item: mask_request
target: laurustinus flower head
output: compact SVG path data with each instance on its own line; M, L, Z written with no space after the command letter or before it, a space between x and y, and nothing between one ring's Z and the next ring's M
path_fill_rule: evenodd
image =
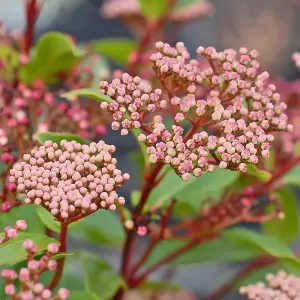
M88 145L82 145L74 141L69 142L63 139L59 145L50 141L46 141L44 145L23 156L23 161L16 163L10 172L11 174L10 181L17 184L17 188L18 192L26 194L25 203L33 203L44 206L54 217L61 221L72 221L72 218L81 218L99 209L105 209L114 210L118 204L123 205L126 200L115 192L119 188L131 177L126 173L123 174L116 166L117 160L112 156L115 151L115 146L106 144L102 141Z
M284 300L295 299L293 300L299 299L300 293L300 278L293 275L287 275L284 271L280 271L275 275L270 274L266 277L268 284L260 283L249 285L240 289L240 293L246 296L250 300L280 299Z

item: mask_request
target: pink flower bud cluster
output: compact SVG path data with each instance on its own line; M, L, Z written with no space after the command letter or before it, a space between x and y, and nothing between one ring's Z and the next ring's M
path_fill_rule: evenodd
M177 174L181 176L183 180L187 181L191 178L191 174L197 177L201 176L203 171L214 172L214 165L210 164L208 159L209 151L205 147L208 143L212 143L205 131L195 134L192 138L185 142L183 134L184 130L182 127L173 125L170 133L162 122L162 118L158 116L154 118L154 119L152 130L152 133L147 136L143 134L139 135L139 140L147 145L147 153L150 155L149 158L150 163L162 162L168 164L170 164Z
M55 243L51 243L48 245L46 253L38 260L34 260L34 256L38 251L37 245L36 245L30 240L25 240L22 247L28 252L27 259L27 267L21 268L18 274L15 270L5 269L1 270L1 276L5 283L4 291L7 296L11 297L11 299L22 300L65 300L69 298L70 294L68 290L64 288L59 289L56 295L53 294L50 289L49 289L39 282L40 275L49 270L54 271L56 268L57 264L55 260L51 259L59 250L59 246ZM16 285L18 279L20 288L18 289Z
M103 81L100 84L101 91L106 95L116 100L110 103L104 102L100 104L101 109L109 111L113 114L114 121L112 124L112 129L115 130L122 128L121 133L123 135L127 135L129 130L133 128L140 128L143 114L149 112L153 112L161 108L166 108L167 104L167 100L160 100L160 98L162 91L159 89L152 90L152 88L149 84L145 84L139 77L133 77L126 73L123 73L121 79L116 78L110 83Z
M5 228L4 232L4 236L2 237L0 237L0 244L2 244L11 239L17 238L18 232L23 231L25 231L27 227L27 224L25 220L18 220L15 225L14 227L9 226Z
M183 179L188 180L191 174L197 176L201 175L202 170L213 170L213 166L208 164L208 159L211 154L221 168L227 168L243 172L247 170L246 164L258 164L259 157L268 158L270 145L274 138L271 132L278 131L293 131L293 126L287 123L287 116L284 112L286 104L281 102L275 86L267 83L269 76L267 72L256 75L259 64L256 59L258 55L256 50L249 51L245 48L241 48L238 55L236 51L228 49L223 52L218 52L212 47L205 48L199 47L197 52L207 58L212 67L201 70L198 66L198 60L190 60L190 55L182 42L176 43L176 49L159 41L156 45L158 52L151 56L157 76L166 80L173 79L186 95L173 96L170 100L176 112L175 121L178 125L174 125L171 133L166 129L159 117L151 124L151 133L147 135L141 135L140 140L145 142L148 147L147 151L150 155L150 162L159 162L170 163L177 173L181 175ZM183 135L183 128L179 125L183 120L188 120L192 123L195 134L186 138ZM197 85L209 85L210 91L205 99L197 97ZM207 126L207 130L198 131L203 125ZM209 135L208 131L212 131L216 134Z
M101 208L104 209L115 210L117 204L125 204L125 199L117 194L115 190L121 187L130 177L127 173L122 174L116 167L117 160L111 156L115 151L115 146L111 146L106 144L102 141L88 145L82 145L74 141L68 142L64 140L60 142L60 147L51 141L46 141L45 144L37 149L32 150L30 154L25 154L22 161L16 164L10 172L11 174L10 181L17 184L17 190L21 193L26 193L25 203L33 203L44 206L54 217L61 221L65 220L72 223L72 220L81 218Z
M300 278L293 275L287 275L284 271L280 271L277 275L268 274L266 278L268 283L268 287L263 283L259 283L240 288L240 294L247 296L251 300L264 300L268 299L281 300L300 300Z

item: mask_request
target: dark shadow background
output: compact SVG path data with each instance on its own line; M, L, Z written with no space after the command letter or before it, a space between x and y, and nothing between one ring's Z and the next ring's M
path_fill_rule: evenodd
M257 49L260 54L260 60L266 70L270 71L273 75L282 76L289 80L299 77L300 73L295 67L291 59L292 54L296 51L300 51L300 3L296 4L297 0L211 0L216 8L215 15L207 19L194 21L186 25L180 32L179 36L181 40L185 42L190 51L194 52L199 45L206 46L212 45L219 49L224 48L237 48L244 46ZM104 0L45 0L44 6L41 17L38 21L35 39L45 32L51 30L56 30L75 35L78 41L82 42L105 37L129 37L130 34L119 20L105 20L100 16L99 9ZM180 268L174 278L186 288L196 293L198 299L202 299L213 289L228 279L239 270L240 265L223 265L188 266ZM131 174L133 179L126 186L124 194L128 196L131 189L137 187L139 183L134 180L134 175L137 171L130 158L130 154L135 148L134 138L126 138L126 142L120 137L118 132L110 131L106 138L107 143L115 144L118 150L118 160L120 168ZM24 24L23 7L23 0L0 0L0 17L9 28L22 28ZM102 249L103 254L113 265L118 266L119 255L108 250ZM225 299L243 299L234 293Z

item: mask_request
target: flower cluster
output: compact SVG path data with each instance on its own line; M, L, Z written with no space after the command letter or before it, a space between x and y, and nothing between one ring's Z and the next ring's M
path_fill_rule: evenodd
M5 228L4 232L4 236L0 238L0 244L2 244L8 241L8 240L16 238L18 234L18 232L26 230L27 226L27 224L25 220L18 220L15 225L14 227L9 226Z
M191 175L200 176L203 171L213 171L216 164L221 168L226 168L243 172L247 171L247 164L257 164L260 157L265 158L269 156L270 143L274 140L273 131L293 131L293 126L287 123L286 104L281 101L274 85L267 83L269 76L268 72L258 73L259 64L257 60L258 54L256 50L249 51L245 48L241 48L238 53L231 48L218 53L213 47L204 48L199 46L197 52L209 62L209 67L201 68L198 60L190 59L190 55L182 42L177 43L175 48L161 42L157 42L156 47L159 52L152 54L153 68L168 95L174 118L174 124L170 132L166 127L161 116L156 115L150 124L143 124L146 112L152 112L159 108L167 108L167 101L158 99L163 91L157 89L151 94L152 89L148 84L142 93L140 86L141 80L137 77L133 78L127 74L123 74L122 80L114 79L112 83L102 82L100 85L102 92L114 99L112 103L102 103L101 108L111 111L116 121L112 124L113 129L118 129L123 126L122 134L127 134L129 128L142 128L146 133L139 136L139 141L146 143L151 163L161 162L171 165L177 173L185 180L189 180ZM184 134L184 129L180 124L184 121L189 121L192 127L188 133ZM204 85L209 91L206 96L199 92Z
M58 252L59 248L56 243L51 243L48 245L46 253L38 260L34 259L35 254L38 252L38 247L30 240L24 240L23 247L27 253L27 267L22 268L18 274L15 270L5 269L1 270L1 276L5 284L4 290L5 294L15 300L65 300L69 298L70 294L68 290L64 288L59 289L56 295L53 295L50 289L46 288L43 284L39 282L39 276L43 273L49 270L56 270L56 260L50 259ZM16 282L18 280L20 284L19 290L17 289Z
M247 286L240 289L240 293L248 297L248 299L263 300L267 299L282 300L300 300L300 278L294 277L296 276L286 274L284 271L280 271L276 276L271 274L267 276L268 288L264 283L259 283L252 285Z
M102 102L100 107L104 110L107 110L113 114L114 121L112 124L112 129L117 130L122 126L121 135L128 135L128 129L136 128L140 128L144 113L147 112L153 112L160 108L166 108L167 104L167 100L160 100L161 90L159 89L152 90L152 88L149 84L145 84L139 77L133 77L126 73L124 73L120 79L118 78L113 79L111 83L104 81L100 81L100 87L102 92L115 100L113 103Z
M68 142L64 140L60 142L60 146L50 141L46 141L44 145L31 151L31 154L25 154L22 161L16 164L10 172L11 174L10 181L17 184L17 190L21 193L26 193L25 203L33 203L43 206L54 216L59 220L64 220L71 222L75 219L81 218L101 208L112 210L116 210L116 204L124 204L125 200L114 191L118 188L131 177L126 173L122 174L116 167L117 160L111 156L115 151L115 147L106 144L102 141L88 145L82 145L74 141Z

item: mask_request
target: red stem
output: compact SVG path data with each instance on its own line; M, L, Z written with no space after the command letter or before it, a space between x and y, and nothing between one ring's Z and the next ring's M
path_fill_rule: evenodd
M58 260L57 261L57 267L55 271L54 278L53 276L52 280L48 286L48 289L52 290L55 289L55 288L59 282L62 276L64 267L65 259L65 257L63 257ZM62 253L66 252L67 248L67 238L68 224L66 223L61 223L60 238L60 243L59 252Z
M40 7L38 3L37 4L38 0L25 0L26 10L26 21L27 21L26 25L24 43L24 54L29 55L31 47L32 47L33 43L34 30L34 26L40 11Z
M275 262L274 258L269 258L261 257L254 260L248 264L243 268L234 276L227 282L218 289L208 296L205 300L218 300L223 298L224 297L235 288L237 282L239 281L252 272L266 266L271 265Z

